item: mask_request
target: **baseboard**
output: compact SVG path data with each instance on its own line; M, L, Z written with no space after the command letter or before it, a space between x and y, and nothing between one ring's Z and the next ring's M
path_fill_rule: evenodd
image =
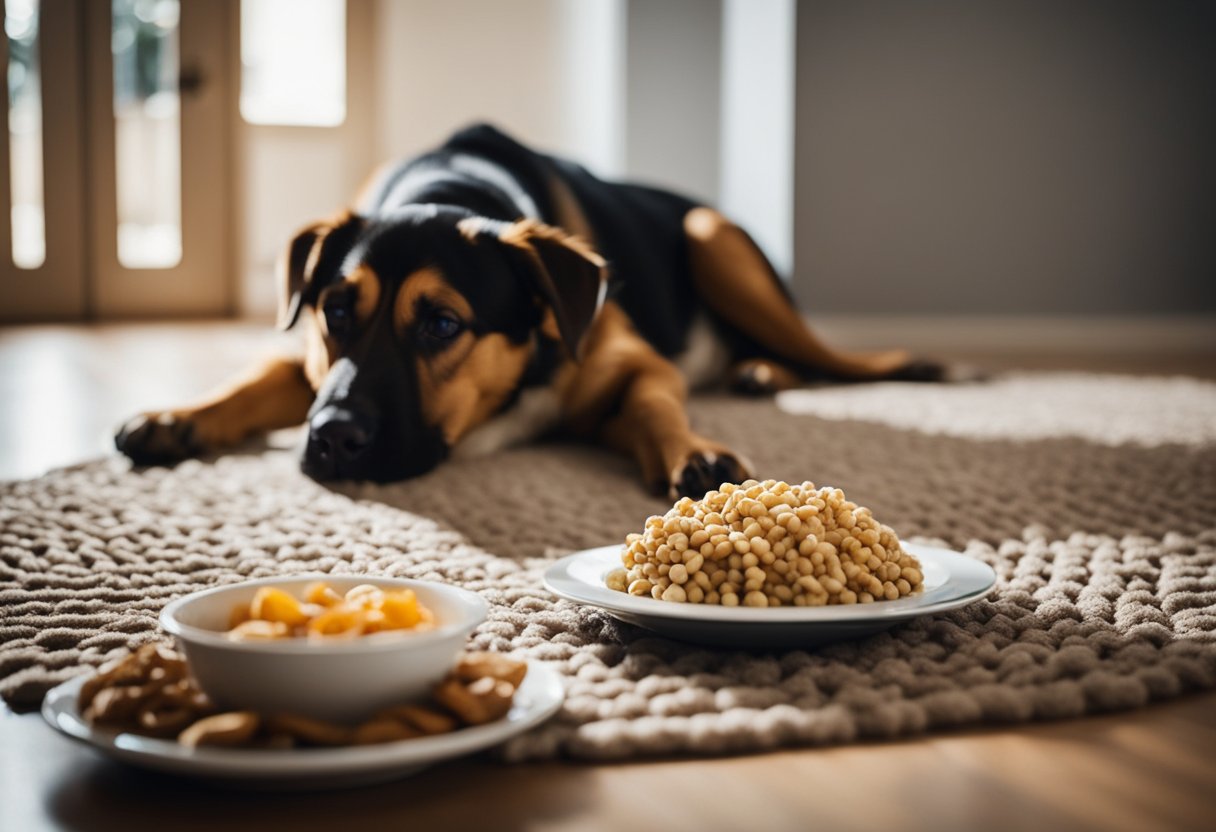
M1021 355L1060 353L1079 355L1216 355L1216 316L1136 317L900 316L809 316L810 325L832 345L854 349L905 348L922 354L931 352ZM237 318L246 323L260 323L271 329L275 320L272 311Z
M903 316L809 316L810 324L830 343L844 348L865 349L897 346L920 352L1032 354L1054 352L1081 354L1137 354L1216 353L1216 315L1196 316L1138 317Z

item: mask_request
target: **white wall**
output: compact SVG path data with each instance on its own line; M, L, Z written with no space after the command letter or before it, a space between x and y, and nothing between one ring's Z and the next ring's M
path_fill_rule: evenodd
M250 125L237 118L235 128L237 217L235 222L239 279L238 311L250 317L271 318L278 304L278 287L272 274L276 259L296 230L312 221L331 215L347 203L375 165L374 134L377 80L370 48L377 23L374 0L347 0L347 102L345 122L338 127L291 127Z
M793 205L795 0L724 0L722 28L722 89L719 206L723 213L747 229L783 277L789 279L793 269Z
M364 174L363 166L351 163L345 143L336 135L323 132L324 128L302 128L299 134L288 128L246 126L246 147L239 164L238 183L242 191L245 215L240 227L244 240L241 259L245 279L241 281L240 308L245 314L263 316L274 314L278 300L278 287L273 277L273 268L278 255L298 229L310 222L333 214L348 200Z
M621 178L625 173L625 17L626 5L624 0L566 0L558 5L564 30L561 44L565 69L560 75L563 85L560 95L564 114L565 147L569 154L598 175Z
M488 120L536 147L586 159L594 169L619 169L618 141L620 0L379 0L375 48L378 82L377 152L386 159L414 154L440 143L449 133L475 120Z

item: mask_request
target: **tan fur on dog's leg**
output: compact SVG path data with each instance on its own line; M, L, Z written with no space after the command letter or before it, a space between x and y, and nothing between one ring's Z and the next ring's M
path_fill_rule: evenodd
M649 490L658 493L666 492L669 486L669 474L657 449L649 436L638 430L634 420L624 415L618 415L608 420L599 433L599 438L608 446L633 458L641 470L643 480Z
M740 482L749 477L749 466L726 447L700 436L689 429L683 402L665 396L653 397L647 389L654 380L643 377L630 386L620 413L605 424L600 436L606 443L634 456L642 471L644 480L653 491L674 499L682 496L703 497L704 493L726 482Z
M315 394L305 375L302 361L295 359L274 359L262 365L197 405L168 411L144 413L125 424L116 437L116 447L138 463L159 463L170 462L201 453L232 446L255 434L299 424L305 420Z
M760 250L745 232L712 209L701 207L690 210L684 221L694 282L701 298L722 319L778 356L801 366L825 370L840 377L862 379L888 376L907 366L912 358L907 352L900 350L860 353L849 353L833 349L819 340L802 319L797 310L781 289L777 278Z
M634 330L626 314L612 302L606 304L586 341L583 361L564 372L558 384L568 422L586 432L594 432L609 445L634 455L648 484L673 496L688 494L697 497L726 481L737 481L747 477L746 468L737 456L724 447L692 432L686 411L687 385L679 370L662 356Z

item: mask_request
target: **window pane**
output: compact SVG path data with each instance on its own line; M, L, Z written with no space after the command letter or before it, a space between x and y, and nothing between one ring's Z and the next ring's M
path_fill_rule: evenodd
M241 114L247 122L258 124L317 126L337 126L345 119L345 0L241 0L241 58L242 62L240 104Z
M17 268L32 269L41 266L45 260L45 238L43 188L42 117L38 39L40 9L39 0L5 0L5 26L9 58L7 70L9 109L11 187L12 259Z
M179 66L178 36L179 0L112 0L112 34L118 231L118 260L126 268L161 268L175 266L181 260L181 154L178 82Z

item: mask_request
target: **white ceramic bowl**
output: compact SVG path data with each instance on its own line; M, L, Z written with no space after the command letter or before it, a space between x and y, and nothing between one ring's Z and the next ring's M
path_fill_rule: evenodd
M260 579L196 592L169 603L159 616L163 629L175 637L199 686L221 706L251 709L267 713L286 712L339 721L358 721L383 707L423 697L451 669L470 632L487 617L488 604L476 594L463 589L437 583L395 578L314 574ZM426 632L388 632L362 637L319 642L302 638L262 641L233 642L224 637L233 607L249 604L259 587L276 586L300 596L305 585L323 579L341 593L359 584L414 589L420 602L433 611L437 627Z

